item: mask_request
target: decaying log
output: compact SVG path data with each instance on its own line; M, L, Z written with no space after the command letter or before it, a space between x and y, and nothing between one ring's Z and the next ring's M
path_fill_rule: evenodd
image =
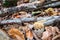
M23 22L34 22L42 20L46 20L46 22L44 22L44 25L48 25L53 24L55 20L59 19L60 19L60 16L52 16L50 17L39 17L39 19L34 17L30 18L26 18L18 19L8 20L4 20L0 22L0 26L2 24L8 24L15 23L19 23L19 24ZM59 21L60 21L60 20L59 20Z
M59 2L57 1L53 1L49 0L45 3L43 4L50 4L55 2Z
M9 14L16 12L23 10L31 10L32 9L33 10L37 8L37 6L40 6L40 1L36 1L36 2L29 3L25 3L21 4L18 6L6 8L4 8L1 10L0 11L1 11L0 14L0 15L4 14L3 15L7 13L11 13Z
M55 16L50 19L46 19L49 21L44 22L44 24L45 26L55 24L53 23L57 20L60 21L60 16L58 17L59 16Z
M60 16L51 16L49 17L39 17L38 16L37 21L44 20L48 20L46 21L50 20L55 19L60 17Z
M47 8L52 7L60 6L60 1L58 2L54 2L43 6L43 8Z
M32 17L30 18L22 18L21 21L24 22L33 22L38 21L36 19L38 18Z
M36 9L41 8L41 2L40 1L36 1L36 2L29 3L25 3L18 6L8 8L4 8L1 10L0 11L0 16L2 16L3 14L3 16L9 13L10 14L16 12L23 10L29 11L27 10L32 11ZM55 2L50 4L44 5L43 8L53 7L58 6L60 5L60 0L59 2Z
M6 20L1 21L0 25L1 24L8 24L15 23L19 23L19 24L23 22L34 22L35 20L35 18L33 17L31 18L26 18L18 19Z
M0 23L3 24L8 24L17 23L21 23L21 20L17 19L13 20L4 20Z

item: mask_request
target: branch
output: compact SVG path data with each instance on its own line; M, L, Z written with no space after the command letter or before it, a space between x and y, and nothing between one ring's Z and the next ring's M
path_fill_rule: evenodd
M58 2L56 2L48 4L49 5L44 5L43 8L55 7L60 6L60 1Z
M36 40L40 40L33 31L32 30L33 36L34 36Z
M25 3L18 6L8 8L4 8L1 10L0 11L0 16L3 16L1 15L5 16L7 14L11 14L15 12L17 12L22 10L29 11L27 10L32 11L39 8L44 8L52 7L59 6L60 5L60 1L58 2L51 3L46 5L44 5L41 7L41 3L42 4L40 1L36 1L36 2L29 3Z
M52 40L56 40L56 39L60 38L60 35L56 35L56 36L52 38Z
M8 20L4 20L0 22L0 26L2 24L8 24L15 23L19 23L19 24L23 22L34 22L42 20L46 20L46 22L44 22L44 25L48 25L53 24L55 20L59 19L60 19L60 16L52 16L50 17L41 17L37 18L33 17L32 18L28 18L16 19ZM59 21L60 21L60 20L59 20Z
M22 10L31 10L31 11L37 8L37 6L40 6L40 1L32 2L32 3L24 3L24 4L20 4L19 6L15 6L15 7L3 8L2 10L0 10L2 12L0 13L1 16L3 14L9 13L10 15L11 13L17 12ZM32 10L31 9L32 9Z

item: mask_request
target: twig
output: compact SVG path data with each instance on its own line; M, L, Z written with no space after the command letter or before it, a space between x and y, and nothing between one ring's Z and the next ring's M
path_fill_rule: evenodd
M60 38L60 35L57 35L51 39L54 40L58 38L59 36Z
M33 36L34 36L36 40L40 40L33 31L32 30Z

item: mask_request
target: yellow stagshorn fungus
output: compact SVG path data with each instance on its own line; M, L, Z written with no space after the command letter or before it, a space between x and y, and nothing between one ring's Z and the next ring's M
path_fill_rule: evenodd
M39 29L44 28L43 22L44 24L45 20L42 20L34 23L34 27L35 29Z
M57 14L54 10L53 8L49 8L46 10L45 11L48 15L53 16L57 15Z

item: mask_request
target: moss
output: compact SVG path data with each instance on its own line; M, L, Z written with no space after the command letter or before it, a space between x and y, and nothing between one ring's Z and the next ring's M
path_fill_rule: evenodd
M5 1L5 3L3 3L4 8L5 7L10 7L18 5L17 4L17 0L10 1L6 0Z

